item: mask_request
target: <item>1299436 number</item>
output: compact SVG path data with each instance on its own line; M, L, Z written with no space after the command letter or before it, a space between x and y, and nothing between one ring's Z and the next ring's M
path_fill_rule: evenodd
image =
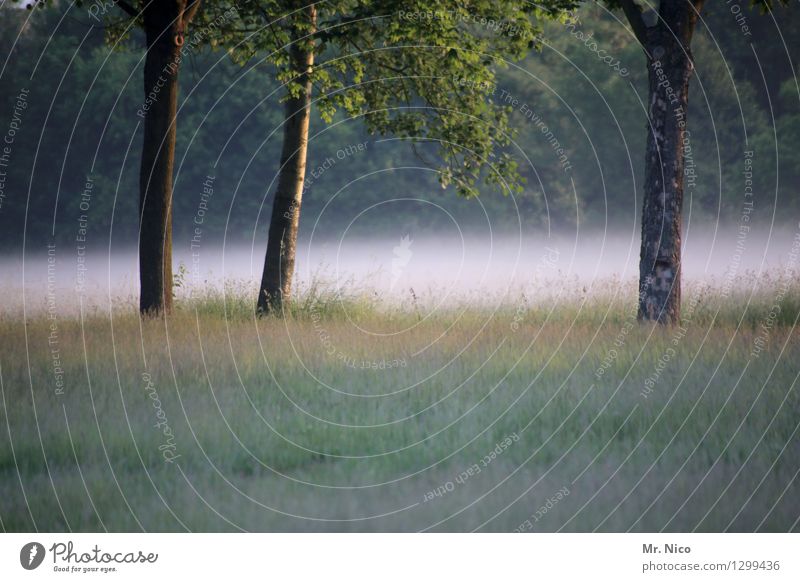
M780 570L780 561L738 560L734 562L734 569L744 571L753 570L776 571Z

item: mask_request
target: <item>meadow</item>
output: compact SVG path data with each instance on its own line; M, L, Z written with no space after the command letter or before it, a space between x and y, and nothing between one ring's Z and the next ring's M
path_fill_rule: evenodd
M45 310L0 315L2 402L0 441L0 524L5 531L783 531L798 530L800 449L798 438L800 350L795 329L800 309L800 288L793 273L789 278L761 276L737 281L736 292L719 285L685 284L683 326L667 329L635 321L635 285L611 280L591 288L570 286L569 294L524 291L493 301L453 301L437 307L434 295L387 303L372 293L310 286L300 291L285 318L254 319L251 289L238 286L181 298L167 319L141 320L130 300L53 320Z

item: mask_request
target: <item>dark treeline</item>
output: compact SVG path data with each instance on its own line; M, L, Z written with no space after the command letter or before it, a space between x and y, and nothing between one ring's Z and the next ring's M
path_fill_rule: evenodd
M464 226L485 224L485 208L495 228L515 228L519 209L524 230L531 232L548 224L555 228L638 221L640 216L645 113L639 100L647 100L645 58L613 15L596 5L580 10L574 25L549 24L544 50L502 72L497 87L475 87L512 107L512 122L519 130L517 158L528 185L515 203L488 188L478 201L461 199L440 187L434 172L386 168L423 165L406 142L370 138L359 121L338 118L331 126L314 117L300 235L336 236L369 206L394 198L415 197L438 203ZM0 242L7 250L25 243L28 250L44 249L46 243L73 244L77 236L85 236L89 249L104 251L110 242L123 247L135 242L139 161L142 133L140 78L143 64L143 39L135 33L127 46L113 51L104 44L104 31L85 9L63 17L63 8L34 12L6 7L0 9L0 46L8 57L2 73L2 133L12 141L1 154ZM783 43L772 17L744 11L751 35L745 35L727 3L708 3L693 44L697 65L690 103L690 149L687 154L685 218L736 220L741 212L747 151L752 151L753 182L757 193L754 221L786 220L800 209L796 191L800 180L800 121L795 83L784 42L796 66L800 42L800 11L775 8ZM201 221L203 242L249 242L264 246L280 150L282 112L278 87L256 62L243 67L230 62L224 52L202 49L182 64L173 215L175 249L187 249ZM380 234L388 223L414 233L432 231L450 222L446 214L409 203L352 223L351 234ZM335 204L325 205L342 187Z

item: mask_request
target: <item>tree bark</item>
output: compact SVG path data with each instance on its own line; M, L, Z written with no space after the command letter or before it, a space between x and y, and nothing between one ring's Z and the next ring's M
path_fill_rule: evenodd
M139 246L140 295L140 313L153 316L170 312L172 305L172 204L178 85L178 78L185 27L199 5L199 0L173 0L145 3L142 14L147 48L144 71L144 101L141 109L144 119L144 135L139 182L139 209L140 213Z
M306 167L312 91L311 74L314 61L313 47L309 41L298 41L298 37L309 32L296 34L290 49L290 56L293 69L298 75L295 81L301 88L299 94L289 97L285 103L285 120L278 182L272 208L265 261L257 304L257 311L260 315L272 313L278 314L282 313L284 305L290 298L295 259L299 221ZM310 4L303 12L313 30L316 25L316 7Z
M642 216L638 319L672 325L680 322L681 288L681 247L682 209L684 186L684 142L687 118L689 81L693 71L693 63L690 46L695 25L702 2L686 0L661 0L658 25L646 28L647 43L649 91L648 132L645 160L644 197Z

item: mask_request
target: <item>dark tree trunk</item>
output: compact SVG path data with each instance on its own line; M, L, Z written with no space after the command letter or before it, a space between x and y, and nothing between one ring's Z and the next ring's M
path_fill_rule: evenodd
M310 75L314 61L314 50L306 41L292 43L290 54L293 69L299 73L296 81L302 88L299 95L289 98L285 103L285 121L278 182L273 203L268 236L268 243L256 312L263 314L272 313L281 314L285 302L290 299L301 204L306 168L312 87ZM316 22L316 8L311 4L305 11L305 16L314 28Z
M646 29L647 43L649 88L648 97L648 134L646 150L640 262L639 301L638 318L664 324L674 324L680 322L681 284L681 236L684 183L684 141L687 118L689 81L693 71L693 64L690 46L695 24L702 2L686 0L661 0L658 25Z
M140 280L140 312L146 315L157 315L170 312L172 304L172 211L173 171L176 135L176 120L179 70L181 57L180 47L183 43L184 28L200 2L164 0L144 4L143 17L147 48L144 71L144 102L141 109L144 119L144 136L140 172L140 203L139 258Z

